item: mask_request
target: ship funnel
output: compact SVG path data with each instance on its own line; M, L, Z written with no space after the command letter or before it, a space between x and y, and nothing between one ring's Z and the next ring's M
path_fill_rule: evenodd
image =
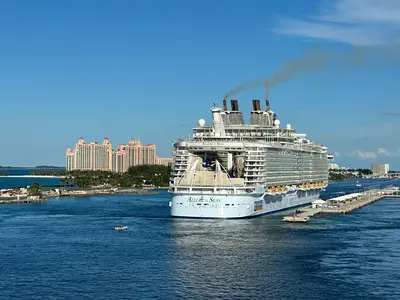
M231 100L231 110L234 111L239 111L238 102L237 100Z
M270 109L270 104L268 99L266 99L266 111L269 111Z
M257 111L260 111L261 109L260 104L260 100L254 99L256 100L252 100L255 102L255 109L253 110Z
M257 101L253 99L252 102L253 107L253 111L254 111L258 110L256 108L256 102L254 101Z
M223 101L223 111L227 111L227 104L225 98Z

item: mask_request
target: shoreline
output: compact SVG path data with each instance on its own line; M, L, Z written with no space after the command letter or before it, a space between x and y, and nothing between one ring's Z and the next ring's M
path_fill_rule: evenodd
M81 197L103 196L108 195L138 195L142 196L159 194L159 191L151 191L144 189L130 189L116 190L114 187L113 189L87 190L61 191L61 193L51 192L46 192L42 193L41 197L37 196L31 196L23 195L12 197L14 199L6 199L7 197L0 199L0 204L7 204L30 203L42 203L50 199L60 198Z
M0 178L4 177L13 178L64 178L67 176L61 175L0 175Z
M79 190L59 190L59 193L50 191L41 193L43 198L55 198L60 197L58 198L67 197L86 197L102 195L117 195L128 194L143 195L147 195L158 194L158 191L151 191L144 189L138 189L134 188L128 189L108 188L106 189L101 189Z

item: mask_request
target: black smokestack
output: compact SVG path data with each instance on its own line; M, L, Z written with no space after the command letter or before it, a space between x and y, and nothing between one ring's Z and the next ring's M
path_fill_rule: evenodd
M231 100L231 110L234 111L239 111L238 102L237 100Z
M223 101L223 110L226 111L227 111L227 104L225 98Z
M238 100L234 100L235 102L235 111L239 111Z
M253 107L253 111L256 111L257 109L256 102L257 101L253 99L252 101Z
M235 100L230 100L231 104L231 111L235 111Z
M270 104L268 99L266 99L266 111L269 111L270 109Z
M260 100L256 99L254 100L255 102L255 109L256 111L260 111L261 110L260 105Z

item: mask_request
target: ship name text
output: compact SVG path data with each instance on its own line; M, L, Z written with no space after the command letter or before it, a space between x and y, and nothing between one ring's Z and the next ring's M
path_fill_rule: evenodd
M212 197L205 198L201 197L192 197L191 195L187 201L187 202L202 203L220 203L221 201L222 200Z

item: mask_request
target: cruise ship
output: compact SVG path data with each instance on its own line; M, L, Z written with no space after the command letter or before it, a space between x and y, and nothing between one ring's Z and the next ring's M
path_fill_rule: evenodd
M238 100L231 100L231 107L229 111L225 99L221 108L215 106L211 108L212 124L206 125L205 119L200 119L191 136L185 140L178 140L174 142L173 161L169 189L173 196L170 204L172 217L207 218L243 218L256 216L307 204L318 199L321 191L328 185L328 160L332 158L325 147L307 139L305 134L299 134L288 124L284 127L280 126L276 113L271 110L269 100L265 101L266 107L262 109L259 100L252 100L253 109L250 113L250 124L245 124L242 112L239 112Z

